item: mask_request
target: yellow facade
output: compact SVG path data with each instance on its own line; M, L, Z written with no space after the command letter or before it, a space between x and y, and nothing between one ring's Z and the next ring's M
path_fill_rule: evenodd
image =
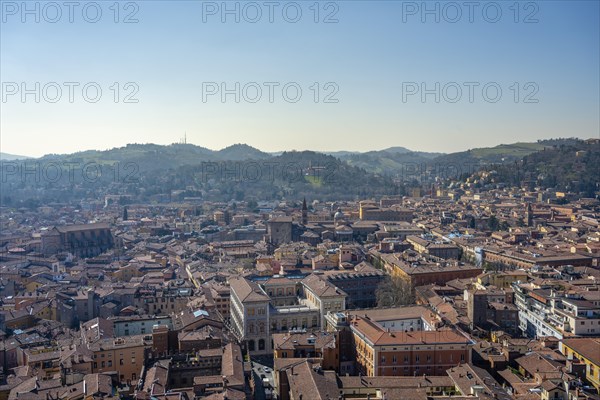
M562 350L563 354L569 358L575 358L579 360L586 365L586 379L600 392L600 365L594 362L563 343L562 346ZM600 351L600 349L597 350Z

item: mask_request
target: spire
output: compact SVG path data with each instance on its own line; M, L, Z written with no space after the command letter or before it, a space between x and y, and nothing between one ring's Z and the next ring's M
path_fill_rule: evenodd
M308 221L308 211L307 207L306 198L303 199L302 208L302 221L301 221L303 225L307 225Z

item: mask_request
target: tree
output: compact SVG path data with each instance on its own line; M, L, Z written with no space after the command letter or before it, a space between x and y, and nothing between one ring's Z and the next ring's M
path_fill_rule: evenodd
M387 276L385 280L380 284L375 293L378 307L390 307L414 304L414 294L412 288L409 283L402 279L403 278Z
M474 217L470 217L469 220L469 221L468 227L470 228L474 228L472 229L476 228L476 221Z
M499 228L499 222L497 218L493 215L489 218L488 222L488 226L491 231L497 231Z

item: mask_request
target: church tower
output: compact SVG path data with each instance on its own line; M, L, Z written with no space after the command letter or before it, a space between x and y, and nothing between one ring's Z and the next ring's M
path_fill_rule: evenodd
M302 207L302 220L301 218L302 225L307 225L308 221L308 211L305 197L303 200Z
M531 203L527 203L526 216L526 222L528 227L532 227L533 225L533 213L531 205Z

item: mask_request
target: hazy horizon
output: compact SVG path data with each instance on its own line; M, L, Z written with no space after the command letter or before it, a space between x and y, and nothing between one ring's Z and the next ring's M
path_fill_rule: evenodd
M79 150L71 153L47 153L38 155L24 154L18 154L2 151L1 153L6 155L30 158L39 158L50 155L64 155L78 153L78 152L95 151L101 152L125 147L131 145L153 145L166 146L184 144L196 146L217 152L235 145L247 145L265 153L274 154L290 151L311 151L323 153L333 153L342 152L363 153L381 151L397 147L402 147L412 152L439 153L452 153L482 148L494 147L502 145L510 145L518 143L533 143L538 141L534 140L529 142L520 141L516 142L501 142L487 146L470 147L454 151L431 151L406 147L400 144L393 145L383 148L378 148L354 150L341 148L332 150L311 148L293 148L274 150L268 150L246 143L232 143L220 148L212 148L196 143L192 143L188 141L185 143L178 142L162 143L147 142L143 143L127 143L124 145L114 146L106 148L91 148ZM590 139L590 137L579 137L573 136L573 138L584 140ZM537 140L545 140L560 139L557 137L553 138L546 138Z

